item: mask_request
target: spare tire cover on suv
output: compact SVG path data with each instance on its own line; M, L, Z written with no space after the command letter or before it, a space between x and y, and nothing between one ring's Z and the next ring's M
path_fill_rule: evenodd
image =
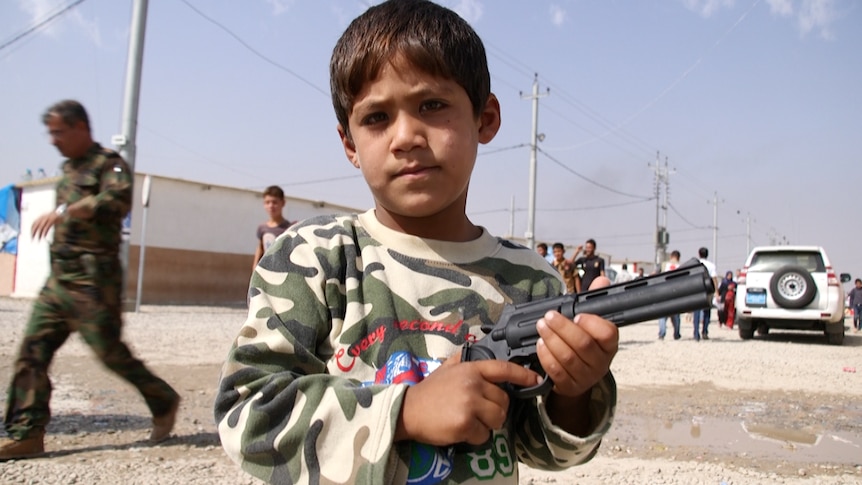
M816 285L813 278L807 270L800 266L789 265L778 269L773 275L770 281L770 288L773 300L780 306L785 308L796 309L802 308L810 304L813 300L817 291Z

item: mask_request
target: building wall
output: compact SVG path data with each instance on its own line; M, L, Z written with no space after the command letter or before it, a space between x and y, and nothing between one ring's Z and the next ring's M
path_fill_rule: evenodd
M149 203L145 209L142 202L142 190L146 174L138 173L135 177L135 192L128 236L128 264L126 274L126 300L136 301L139 269L142 275L141 304L239 304L245 302L256 244L256 227L267 219L260 191L220 186L151 175ZM49 249L47 240L36 242L24 236L19 241L13 297L36 297L49 273ZM56 206L54 190L57 178L40 180L22 184L21 219L21 234L28 234L35 218ZM354 212L358 209L299 198L286 197L285 217L293 221L324 214Z
M11 297L34 297L39 293L50 271L49 242L53 237L53 229L46 238L37 241L30 236L34 222L41 215L56 208L56 197L54 187L59 178L50 178L23 183L18 186L22 189L20 219L20 227L14 275L14 285Z

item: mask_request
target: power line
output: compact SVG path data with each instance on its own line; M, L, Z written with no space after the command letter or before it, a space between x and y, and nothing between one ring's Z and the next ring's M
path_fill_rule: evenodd
M669 203L668 205L673 212L683 220L688 225L695 229L711 229L711 226L698 226L687 219L678 211L674 205Z
M537 150L552 161L567 171L587 182L610 192L629 197L639 199L644 201L653 200L653 198L635 194L631 194L620 191L600 183L585 176L567 166L537 146Z
M268 63L288 73L325 96L329 97L331 93L320 88L311 82L290 69L261 53L224 25L212 18L208 16L188 2L187 0L180 0L197 14L226 32L248 50Z
M478 156L483 156L497 153L514 149L530 146L530 144L524 143L519 144L511 146L497 149L484 152L476 154Z
M14 44L54 20L60 16L83 2L85 0L75 0L70 4L39 22L0 45L0 51Z

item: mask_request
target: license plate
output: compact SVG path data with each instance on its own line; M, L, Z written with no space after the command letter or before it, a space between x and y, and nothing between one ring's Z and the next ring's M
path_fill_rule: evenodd
M746 304L749 306L766 306L766 294L765 290L755 291L750 290L746 292Z

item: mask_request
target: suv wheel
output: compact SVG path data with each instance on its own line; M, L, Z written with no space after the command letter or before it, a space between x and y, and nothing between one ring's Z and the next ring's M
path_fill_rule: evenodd
M792 309L797 309L802 308L808 305L813 301L817 290L815 282L809 272L805 268L790 265L781 268L774 273L770 281L770 288L774 301L781 307Z
M736 319L734 323L739 330L739 334L741 339L746 340L754 338L754 328L753 323L746 328L740 324L740 320Z
M835 333L826 333L827 343L831 345L842 345L844 341L845 334L843 330L841 332Z

